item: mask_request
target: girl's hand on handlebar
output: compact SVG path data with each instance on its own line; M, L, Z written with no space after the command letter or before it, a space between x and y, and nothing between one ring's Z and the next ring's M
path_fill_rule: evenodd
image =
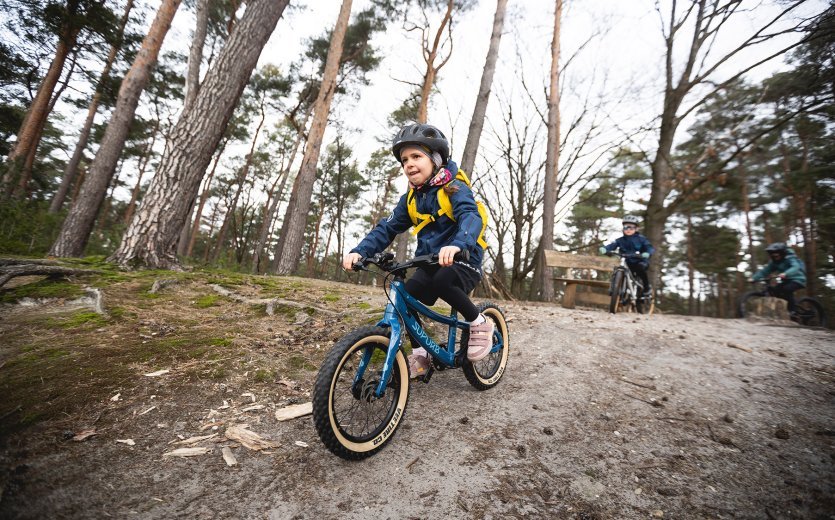
M344 256L342 264L343 269L347 271L352 269L354 264L358 263L362 260L362 256L360 254L352 252L353 253L348 253Z
M449 266L453 264L455 254L461 251L460 247L452 246L445 246L440 249L438 255L438 259L439 265L444 266Z

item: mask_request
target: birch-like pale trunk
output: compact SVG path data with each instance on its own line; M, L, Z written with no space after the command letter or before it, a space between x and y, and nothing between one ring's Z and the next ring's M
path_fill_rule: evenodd
M151 73L157 61L158 54L181 0L164 0L159 9L153 22L131 67L121 83L116 105L95 158L88 171L85 180L56 240L51 247L49 255L59 257L82 256L123 149L141 95L149 81Z
M554 27L551 48L552 63L551 63L548 102L547 142L544 193L542 233L539 251L539 282L542 301L554 301L554 284L552 278L552 269L546 265L544 250L553 248L554 239L554 227L556 199L560 135L559 98L559 75L560 29L562 0L556 0L554 20Z
M467 139L461 161L461 168L468 173L473 171L488 104L495 70L502 33L507 3L507 0L497 0L497 4L488 51L476 101L469 127Z
M314 114L300 169L296 178L283 221L282 231L277 250L276 274L290 274L295 271L298 265L304 238L304 231L309 211L318 160L332 100L336 89L336 81L352 4L352 0L343 0L337 22L332 34L325 69L317 98L314 104Z
M191 204L198 190L212 156L225 131L237 103L249 79L263 48L273 31L289 0L252 0L247 3L244 13L213 66L207 73L191 109L182 115L171 132L168 149L161 159L158 169L139 210L125 233L117 250L109 259L126 268L137 264L160 268L178 268L179 264L176 254L177 241Z

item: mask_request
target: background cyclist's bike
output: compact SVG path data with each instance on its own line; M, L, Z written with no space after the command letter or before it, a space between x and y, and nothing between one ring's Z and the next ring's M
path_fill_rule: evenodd
M459 321L457 312L452 310L448 316L437 313L409 295L405 289L405 276L408 269L438 264L437 255L426 255L398 264L391 253L381 253L354 265L355 270L362 270L373 264L387 273L384 284L389 302L382 318L375 326L365 326L352 331L337 342L326 357L319 371L313 393L313 418L319 437L331 452L347 460L357 460L371 456L389 442L402 422L409 398L410 376L406 353L403 347L403 333L408 334L413 347L423 347L432 357L432 367L420 378L427 383L436 369L461 368L468 382L478 390L486 390L497 385L505 370L509 355L508 328L503 312L493 303L484 303L478 306L480 312L495 325L492 349L486 358L474 363L469 361L466 354L469 332L469 322ZM442 345L432 339L422 326L419 315L448 326L447 340Z
M790 319L804 326L817 327L826 327L827 323L827 318L823 306L817 299L810 297L804 297L796 300L796 308L794 312L790 314ZM741 296L738 302L737 314L739 318L743 318L752 313L760 298L774 296L773 290L780 282L781 278L774 278L758 282L761 288L746 293Z
M654 299L652 294L641 295L643 288L641 281L636 278L628 267L626 262L627 258L637 258L641 256L634 253L623 253L617 250L607 254L620 256L620 262L613 272L610 285L610 297L609 312L614 313L621 311L632 311L651 314L654 310Z

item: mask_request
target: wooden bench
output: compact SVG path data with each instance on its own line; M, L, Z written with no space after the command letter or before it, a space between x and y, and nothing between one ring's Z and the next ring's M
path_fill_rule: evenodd
M610 284L610 274L618 264L617 259L609 257L582 255L546 250L546 266L552 267L566 268L566 277L554 277L553 280L566 283L562 304L564 308L573 309L576 302L589 304L608 305L610 298L608 294L601 294L589 291L577 292L577 286L581 285L591 287L608 288ZM605 279L587 279L574 277L573 269L592 271L607 272Z

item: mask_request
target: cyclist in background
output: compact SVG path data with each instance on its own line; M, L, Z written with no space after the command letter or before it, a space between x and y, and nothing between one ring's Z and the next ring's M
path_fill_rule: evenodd
M599 248L600 254L607 254L618 248L623 254L633 254L626 259L627 265L632 273L641 281L642 287L639 297L652 294L647 272L649 265L649 259L655 250L647 238L638 232L639 218L633 215L626 215L622 218L623 230L623 235L613 242Z
M780 283L768 286L768 292L773 296L787 301L789 314L794 314L796 307L794 292L806 286L805 264L796 255L792 249L782 242L777 242L766 247L766 251L771 259L769 263L752 276L752 281L758 281L770 278L777 278Z

